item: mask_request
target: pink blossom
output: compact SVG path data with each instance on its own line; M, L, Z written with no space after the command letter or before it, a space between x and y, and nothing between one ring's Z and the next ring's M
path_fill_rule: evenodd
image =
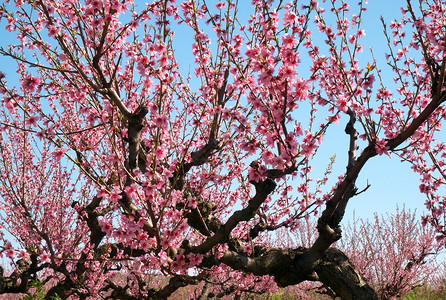
M9 97L6 97L3 101L5 106L11 113L15 113L16 109L15 108L17 104L16 103L14 99Z
M314 140L311 141L307 143L305 143L300 147L302 148L301 152L306 158L310 158L315 152L317 148L317 145L316 145Z
M339 96L337 100L337 108L341 111L345 112L345 114L348 110L349 104L346 98L342 96Z
M44 253L39 256L39 257L42 262L49 263L51 262L50 255L45 252Z
M153 120L155 125L159 128L165 129L168 125L168 119L166 115L157 115Z
M286 11L284 17L283 25L292 25L297 22L298 18L294 12L290 11Z
M51 37L57 37L57 34L58 36L60 30L57 26L53 25L50 25L48 28L48 35Z
M203 256L204 255L200 254L189 253L187 256L188 260L189 258L190 264L191 266L195 266L200 264L203 258Z
M137 199L138 197L138 193L136 187L133 185L129 185L131 186L126 186L124 189L125 192L129 198L133 199Z
M15 255L15 251L12 249L8 249L4 252L6 253L6 257L11 258L9 259L14 259Z
M288 34L284 34L286 35L282 36L282 42L284 47L287 48L293 48L297 42L297 41L294 36Z
M37 116L32 115L31 117L30 115L26 121L26 124L34 126L37 126L37 122L40 118Z
M246 55L250 58L252 59L256 59L257 58L259 53L258 49L254 48L255 49L249 49L246 51Z
M161 146L155 151L156 158L159 160L162 160L167 155L168 151L165 147Z
M27 251L23 250L22 249L19 253L19 257L22 259L27 260L29 259L29 253Z
M39 84L40 86L41 80L39 77L35 77L31 75L28 75L28 76L21 78L22 86L23 90L29 92L34 92L34 91Z
M111 236L114 228L113 227L113 226L109 221L104 218L102 218L99 222L102 228L102 231L106 233L107 236Z
M121 199L122 199L121 191L117 190L119 189L115 189L110 193L110 197L109 198L112 203L116 203Z
M226 6L226 3L225 3L221 1L220 2L216 4L216 8L220 10Z
M387 155L390 157L390 153L388 153L389 147L387 145L387 141L385 140L378 140L375 144L375 149L378 155L386 154Z
M253 169L255 168L249 167L248 169L249 181L258 182L261 180L263 180L263 177L258 170Z
M355 44L356 42L356 35L350 35L349 37L349 41L351 44Z
M198 203L195 197L191 197L193 198L189 198L188 201L188 207L190 207L194 209L196 208Z
M116 229L118 230L114 230L114 236L117 240L121 240L125 238L126 236L125 232L120 229Z
M54 158L56 161L60 161L66 152L67 150L63 148L59 148L55 150L54 150L52 154Z

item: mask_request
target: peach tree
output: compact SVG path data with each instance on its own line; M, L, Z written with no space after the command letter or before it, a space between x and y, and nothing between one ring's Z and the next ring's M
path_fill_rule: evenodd
M1 252L12 268L0 273L0 293L27 293L37 281L48 285L47 297L131 299L166 298L182 287L202 283L217 287L222 291L246 291L261 293L307 281L319 281L343 299L374 299L378 297L346 255L331 245L341 238L341 222L350 199L360 192L355 183L363 167L385 154L407 162L420 176L420 191L425 194L430 214L423 220L435 225L440 244L445 236L444 221L445 198L440 193L445 181L445 144L437 140L445 114L445 51L446 1L433 0L407 0L398 18L390 24L376 24L385 30L381 43L388 45L387 62L381 65L362 43L365 33L362 21L367 1L291 1L253 0L247 7L242 1L168 0L140 1L98 0L7 0L0 7L1 23L16 38L0 50L5 59L16 61L14 69L1 66L0 165ZM345 173L332 175L334 157L318 158L318 153L328 129L347 138L342 150L347 157ZM307 218L316 218L315 239L310 245L292 247L284 242L280 231L293 236Z

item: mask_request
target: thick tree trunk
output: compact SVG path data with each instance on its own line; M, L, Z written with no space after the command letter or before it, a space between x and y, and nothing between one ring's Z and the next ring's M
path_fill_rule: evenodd
M220 261L231 267L231 268L258 275L269 275L273 276L277 284L283 287L298 284L306 280L313 281L319 281L329 288L338 296L345 300L356 299L379 299L377 294L367 283L358 270L343 252L335 248L328 248L315 263L311 262L312 258L307 255L308 249L303 248L283 250L283 249L264 248L248 258L244 253L228 250Z
M377 294L367 283L353 264L343 252L335 248L329 248L324 254L315 268L319 281L334 291L336 295L340 297L344 300L355 299L379 299Z

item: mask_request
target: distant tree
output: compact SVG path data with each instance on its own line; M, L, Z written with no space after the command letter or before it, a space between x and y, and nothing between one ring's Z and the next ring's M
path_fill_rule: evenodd
M439 241L444 237L444 199L437 190L444 185L445 144L435 141L446 113L445 108L445 1L407 1L400 18L390 24L390 33L384 24L389 49L387 69L380 69L373 57L362 53L364 2L351 6L347 1L252 1L249 10L239 0L212 3L202 0L161 0L146 4L115 0L91 1L20 0L1 3L0 17L7 30L17 34L17 41L0 51L17 62L18 83L13 82L10 69L0 74L1 111L0 162L1 213L3 238L2 253L12 261L14 272L0 275L0 293L29 293L32 282L48 283L47 296L120 299L167 298L181 287L202 282L220 285L222 290L262 292L311 280L321 282L343 299L374 299L378 297L344 253L330 246L341 238L340 224L349 200L359 192L354 184L364 166L381 154L393 155L412 164L422 178L421 191L426 194L431 215L425 221L436 225ZM345 174L339 174L337 183L327 189L333 161L314 158L329 127L341 133L338 123L346 124L348 161ZM318 237L308 246L287 247L276 233L280 229L292 233L298 231L302 222L313 215L319 219L313 231ZM191 35L193 61L184 61L181 55L189 51L181 41ZM311 179L321 162L328 164L322 180ZM388 83L383 71L394 73L394 83ZM153 280L161 274L169 280L165 282Z
M375 221L356 219L348 224L343 232L344 237L340 241L339 247L346 253L367 280L377 291L380 299L393 299L400 298L406 293L421 285L427 285L433 282L436 275L444 275L436 258L442 246L435 240L435 229L430 226L424 226L417 219L417 213L404 209L397 209L396 213L383 216L375 215Z

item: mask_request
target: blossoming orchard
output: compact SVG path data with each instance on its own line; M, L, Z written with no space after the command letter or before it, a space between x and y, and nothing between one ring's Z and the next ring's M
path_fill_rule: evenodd
M276 1L254 0L247 7L245 1L165 0L154 1L80 0L6 0L0 6L1 25L13 37L0 51L4 59L16 63L7 68L1 65L0 82L0 183L1 253L9 271L0 272L0 293L31 293L40 282L47 297L66 299L164 299L187 286L200 287L200 297L246 292L264 293L308 281L319 282L341 299L379 299L376 290L335 243L342 239L341 223L347 206L354 206L354 197L368 190L355 184L363 168L388 155L409 165L420 178L420 190L425 196L428 214L423 217L423 225L432 227L430 244L440 248L446 235L444 190L446 146L440 135L446 112L445 66L446 0L401 0L403 7L392 23L376 20L387 55L378 58L364 41L363 17L367 14L367 1L327 0ZM337 155L347 157L344 173L334 174L335 153L322 158L317 155L329 130L346 139ZM314 224L308 229L315 237L309 245L295 244L305 224Z

